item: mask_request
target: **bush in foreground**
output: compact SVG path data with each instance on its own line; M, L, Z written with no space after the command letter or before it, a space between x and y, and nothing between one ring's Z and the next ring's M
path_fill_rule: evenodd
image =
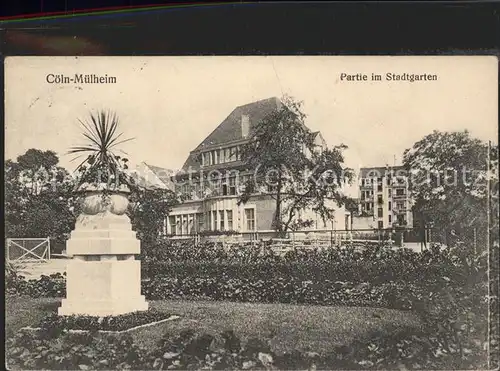
M10 369L148 369L152 370L175 369L225 369L229 370L274 369L472 369L485 367L483 354L475 353L462 353L445 349L434 337L424 332L404 332L396 333L389 337L382 337L375 335L367 341L362 341L337 348L326 354L320 354L313 351L295 351L291 353L277 354L272 351L268 339L249 339L244 343L230 330L220 334L203 334L197 335L191 330L185 330L177 338L163 337L153 349L144 349L137 346L129 335L85 335L67 334L60 337L47 338L28 333L21 333L7 342L7 363Z

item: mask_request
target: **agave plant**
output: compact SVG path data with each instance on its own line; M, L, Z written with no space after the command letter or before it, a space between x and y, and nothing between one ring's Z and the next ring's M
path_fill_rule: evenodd
M82 133L87 143L79 146L71 147L68 153L79 155L72 160L75 160L85 156L83 161L78 165L75 171L81 175L77 186L80 187L84 184L99 185L104 183L110 186L112 182L115 186L130 185L130 179L126 172L128 159L117 155L115 151L126 153L116 147L135 138L121 139L123 132L117 132L119 121L117 115L108 111L101 111L96 113L91 113L89 119L85 121L78 119L83 129Z

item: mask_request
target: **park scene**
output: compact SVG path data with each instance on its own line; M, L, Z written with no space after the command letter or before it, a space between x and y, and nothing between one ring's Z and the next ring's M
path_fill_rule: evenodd
M82 107L82 115L64 112L77 129L76 141L58 143L57 149L31 146L5 161L6 293L6 365L8 369L89 370L330 370L495 369L498 365L498 274L498 200L498 145L467 130L429 130L393 156L395 161L356 167L348 159L349 142L326 140L325 130L311 130L307 102L285 94L279 97L262 97L233 106L218 123L211 123L180 156L183 161L178 171L156 165L138 156L148 145L133 149L145 134L143 127L125 125L126 117L119 109ZM176 154L165 144L159 158Z

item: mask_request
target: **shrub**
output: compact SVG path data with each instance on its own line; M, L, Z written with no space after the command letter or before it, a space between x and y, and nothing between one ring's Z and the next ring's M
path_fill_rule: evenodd
M276 354L272 350L268 339L251 338L243 343L230 329L218 335L219 342L213 334L196 334L195 330L186 329L176 339L166 335L151 349L144 349L135 345L130 335L91 335L59 334L53 337L45 337L31 333L20 333L8 340L6 346L7 364L13 369L145 369L152 370L175 369L229 369L233 370L312 369L470 369L483 368L485 359L477 357L472 353L464 357L457 353L444 353L439 343L432 337L432 333L416 330L412 332L402 331L383 337L374 333L370 338L333 349L329 352L321 354L314 351L294 351L290 353Z
M8 294L21 295L25 295L37 298L40 297L64 297L66 293L66 283L65 274L56 273L48 276L43 275L38 279L33 279L27 280L22 276L16 276L7 280L6 285Z
M125 314L116 316L106 316L102 317L94 316L60 316L56 314L51 315L43 319L38 325L42 330L46 331L50 329L54 329L62 331L67 330L83 330L94 331L98 330L111 331L123 331L138 326L163 320L169 318L170 314L150 309L150 310Z

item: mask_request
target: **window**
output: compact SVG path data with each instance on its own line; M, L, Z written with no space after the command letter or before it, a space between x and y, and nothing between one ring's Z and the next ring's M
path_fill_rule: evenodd
M188 234L188 215L182 215L181 218L181 234L183 235Z
M392 208L392 204L390 200L388 203L388 210L390 211Z
M404 202L397 202L396 204L396 208L399 210L403 210L405 207Z
M217 211L212 211L212 218L213 220L212 219L213 230L217 230Z
M198 222L197 231L199 232L203 231L204 227L204 214L202 213L198 213L197 216L197 224Z
M380 206L378 209L378 217L383 217L383 210Z
M196 226L195 221L195 216L194 214L190 214L188 220L188 230L190 235L195 234L196 230L195 231Z
M366 211L370 211L372 208L372 203L367 203L366 206Z
M224 217L224 211L219 211L219 226L220 228L218 229L222 231L225 230Z
M388 191L388 196L391 197L392 195L392 189L389 188Z
M383 187L382 184L378 184L377 189L378 192L382 192Z
M229 151L228 160L229 162L234 161L236 161L236 147L232 147L227 150Z
M247 228L248 231L252 231L255 230L255 220L254 209L245 209L246 224Z
M383 202L383 197L382 195L378 195L377 200L378 204L382 204Z
M169 216L170 231L172 235L176 235L176 217L174 216Z
M277 192L277 185L275 185L267 184L267 192L269 193L273 193Z
M229 178L229 195L236 195L236 177L231 177L233 178Z
M383 229L383 221L378 221L378 229Z
M365 184L365 179L362 179L361 182L361 186L363 186L364 188Z
M404 196L405 194L405 190L403 188L400 188L396 189L396 195L400 196Z
M391 223L392 223L392 215L389 214L388 217L388 222Z
M204 166L212 165L211 164L211 159L210 152L207 152L203 153L202 161Z
M232 210L228 210L226 211L227 215L227 226L228 230L233 230L233 214Z

